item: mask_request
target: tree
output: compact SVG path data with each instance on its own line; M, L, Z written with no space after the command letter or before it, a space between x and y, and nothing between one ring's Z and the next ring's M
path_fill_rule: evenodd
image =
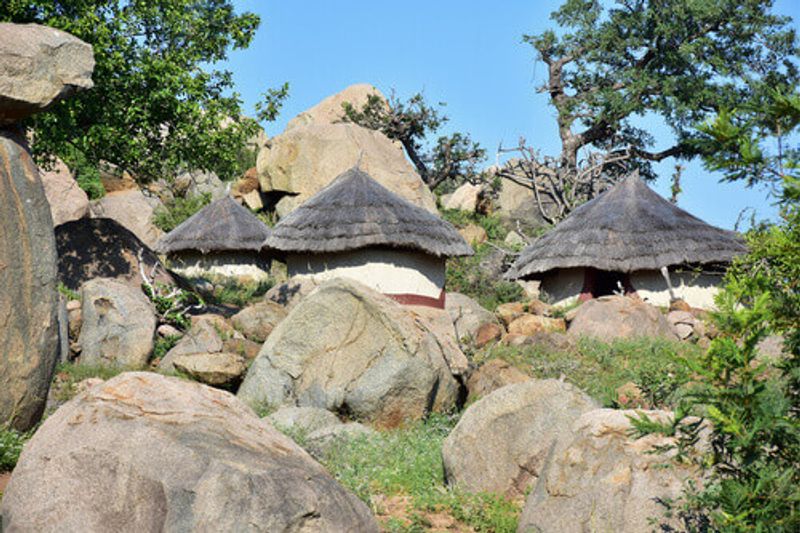
M0 3L0 20L21 23L34 22L62 29L93 45L96 62L93 89L58 104L48 112L34 117L29 121L35 133L34 154L59 156L78 173L79 183L90 184L100 162L105 161L129 171L141 182L172 175L179 169L200 169L216 172L223 180L243 172L241 152L246 143L259 129L255 120L242 118L239 96L233 92L230 72L213 68L230 50L248 47L259 24L259 17L250 13L236 14L230 0L12 0ZM286 95L278 91L267 95L266 112Z
M425 142L428 135L436 133L449 119L437 109L427 104L421 94L415 94L405 103L392 93L388 102L376 94L370 95L361 109L357 109L349 102L343 103L344 120L381 132L391 139L400 141L424 182L432 189L451 190L464 182L480 182L480 173L477 167L485 159L485 151L466 134L456 132L449 136L440 136L432 148L426 151Z
M501 170L500 176L528 183L556 206L542 215L555 222L580 203L594 196L634 168L647 178L654 176L651 164L671 157L689 159L703 154L703 146L694 142L697 133L694 127L722 109L761 100L769 87L792 87L797 80L795 34L788 26L789 18L772 14L772 0L617 0L607 9L597 0L568 0L551 16L564 32L549 30L537 35L526 35L523 40L533 46L547 70L547 79L539 91L546 94L556 113L561 152L548 158L526 145L524 138L515 148L501 150L519 155ZM675 135L672 144L654 149L655 138L636 124L637 117L660 117Z

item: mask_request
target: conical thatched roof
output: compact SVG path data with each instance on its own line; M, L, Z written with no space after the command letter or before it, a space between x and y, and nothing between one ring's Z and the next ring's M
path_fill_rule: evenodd
M592 267L603 270L622 272L651 269L680 264L700 264L729 262L734 256L746 252L746 247L736 233L711 226L667 201L649 188L637 175L633 175L575 210L549 232L525 248L518 259L506 274L507 278L514 279L559 268L578 267Z
M227 195L226 197L211 203L183 222L159 240L157 250L162 253L195 250L205 253L216 251L233 251L246 250L259 251L270 232L269 228L249 211Z
M472 255L472 249L451 224L391 192L360 169L352 168L339 176L331 183L285 217L276 225L265 243L266 247L284 252L305 253L339 252L375 246L415 249L437 256Z

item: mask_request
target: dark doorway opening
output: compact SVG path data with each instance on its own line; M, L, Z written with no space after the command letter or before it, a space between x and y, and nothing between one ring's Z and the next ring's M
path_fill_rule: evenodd
M583 288L581 292L580 300L585 301L590 299L622 292L627 295L632 295L636 294L636 289L631 285L630 277L628 273L601 270L589 267L584 269L584 279Z

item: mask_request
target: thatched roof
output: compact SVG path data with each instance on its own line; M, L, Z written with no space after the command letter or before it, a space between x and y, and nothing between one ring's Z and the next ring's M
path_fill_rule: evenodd
M743 242L736 233L711 226L669 202L650 189L637 175L633 175L575 210L549 232L528 246L506 274L507 279L515 279L560 268L579 267L592 267L603 270L622 272L651 269L680 264L703 264L728 262L736 255L747 252Z
M156 249L162 253L196 250L204 254L213 251L239 251L244 250L259 251L270 232L269 228L248 210L240 205L228 195L226 197L211 203L183 222L159 240Z
M339 252L377 246L396 248L415 249L437 256L470 255L474 252L452 225L433 214L391 192L360 169L352 168L342 174L312 197L285 217L276 225L265 243L266 247L284 252L303 253Z

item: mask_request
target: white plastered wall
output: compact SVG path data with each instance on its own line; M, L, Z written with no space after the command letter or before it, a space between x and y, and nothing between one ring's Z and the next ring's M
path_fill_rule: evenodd
M222 277L236 279L240 281L262 281L269 278L270 260L260 256L254 252L232 252L201 254L197 252L185 252L169 255L169 263L172 270L187 278L209 278Z
M703 309L710 309L714 307L714 298L722 281L722 274L689 271L679 272L671 271L670 278L675 297L685 300L690 306ZM576 302L580 296L583 287L584 275L584 268L568 268L545 273L541 278L540 290L544 293L551 304L561 306ZM657 306L669 306L670 294L665 280L659 271L647 270L630 273L630 281L638 296L648 303Z
M445 285L445 259L418 252L402 250L372 249L364 249L334 254L313 254L291 255L287 257L288 276L308 276L320 281L336 278L345 278L354 280L384 294L414 294L438 299Z

